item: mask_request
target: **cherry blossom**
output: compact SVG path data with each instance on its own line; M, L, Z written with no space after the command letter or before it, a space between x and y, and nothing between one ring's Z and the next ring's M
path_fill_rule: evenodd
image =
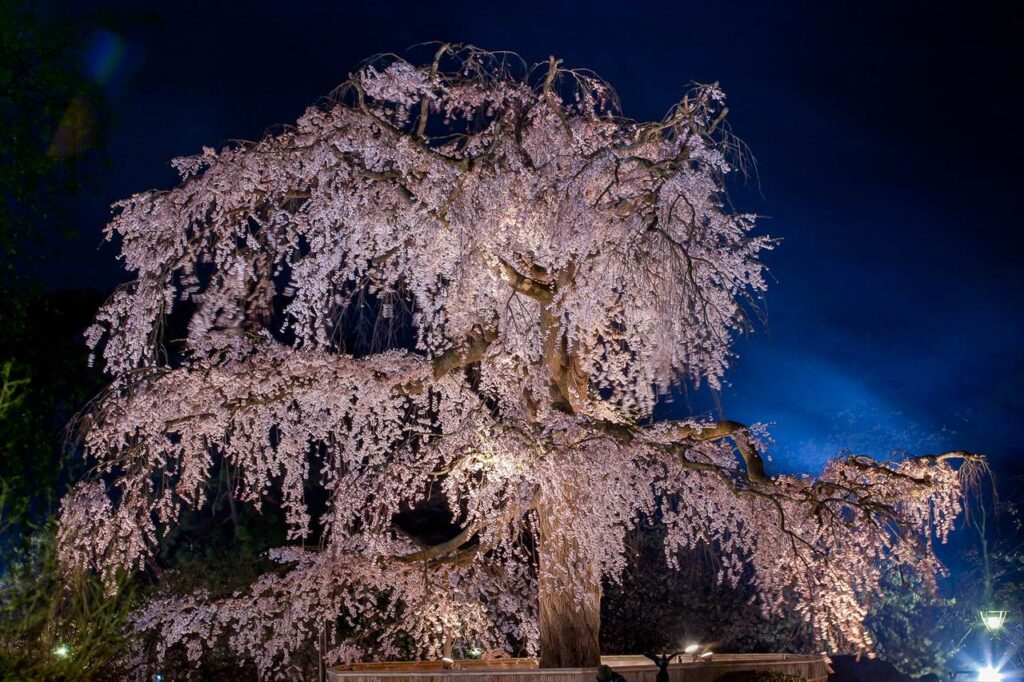
M626 529L652 518L665 520L670 565L684 548L705 544L721 557L719 580L755 585L765 614L796 608L831 650L871 648L863 620L885 564L903 564L932 577L941 569L931 543L944 540L961 508L961 474L984 464L977 456L956 452L883 464L854 454L836 458L818 478L768 476L757 429L724 420L652 421L658 399L684 381L720 387L736 333L747 328L766 283L760 257L774 242L754 233L755 216L732 211L724 193L740 147L726 130L724 95L717 85L696 85L657 123L624 119L611 87L588 71L566 69L554 58L529 70L507 54L447 44L424 66L391 56L373 60L295 124L270 136L174 161L183 181L174 190L144 192L119 202L107 230L132 278L105 303L86 336L112 382L81 417L78 432L97 473L64 499L60 535L65 569L99 571L112 587L118 571L141 569L184 510L202 507L215 460L238 470L236 498L260 508L273 490L286 515L293 544L272 553L283 566L229 599L201 595L154 601L137 614L135 630L159 636L158 654L178 645L195 661L216 643L255 663L263 675L294 676L292 654L312 640L330 662L404 655L438 657L454 636L494 652L539 653L543 665L588 665L597 657L601 586L624 570ZM397 514L441 494L460 532L445 543L426 547L395 524ZM303 495L311 481L325 488L327 512L315 515ZM168 338L166 329L177 319L185 338Z

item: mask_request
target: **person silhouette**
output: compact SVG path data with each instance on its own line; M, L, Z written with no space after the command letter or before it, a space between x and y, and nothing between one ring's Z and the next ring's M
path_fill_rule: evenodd
M658 674L655 678L656 682L669 682L668 666L674 657L678 656L678 652L666 656L649 653L645 654L646 657L655 663L659 670Z

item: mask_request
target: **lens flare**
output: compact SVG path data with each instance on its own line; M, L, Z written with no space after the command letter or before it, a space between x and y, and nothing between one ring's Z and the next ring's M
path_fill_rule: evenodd
M87 75L95 82L102 85L110 79L121 60L124 50L124 44L121 38L112 32L100 29L96 31L92 36L84 57L84 69Z
M977 682L1001 682L1003 678L1002 673L995 668L990 666L986 666L978 670Z

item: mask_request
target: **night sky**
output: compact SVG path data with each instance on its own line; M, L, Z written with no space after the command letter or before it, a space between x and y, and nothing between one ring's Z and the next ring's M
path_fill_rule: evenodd
M880 456L898 447L921 453L953 448L987 452L1004 475L1020 471L1024 425L1024 362L1019 339L1024 321L1019 172L1021 123L1013 103L1021 82L1011 46L1021 33L1018 23L981 2L944 9L937 3L745 3L741 2L579 3L285 2L146 3L105 1L58 6L107 28L96 33L81 67L105 85L114 117L109 166L77 215L79 238L49 277L52 288L111 287L124 279L111 246L98 246L109 203L137 191L176 184L169 159L237 139L256 139L271 125L292 122L367 57L429 41L465 42L489 49L516 51L531 63L556 54L570 67L590 67L617 88L627 116L659 119L693 81L719 81L729 96L731 126L757 157L758 176L732 190L737 205L765 216L760 229L783 240L767 259L775 280L765 300L768 324L736 346L740 354L721 399L730 419L769 422L776 438L774 471L814 471L844 446ZM707 396L676 397L674 413L706 409Z

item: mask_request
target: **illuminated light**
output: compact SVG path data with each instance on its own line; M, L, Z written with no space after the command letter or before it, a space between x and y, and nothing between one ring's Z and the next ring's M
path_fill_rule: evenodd
M991 632L995 632L1001 629L1004 625L1007 613L1006 611L999 610L981 611L981 620L986 629Z
M978 670L977 682L1000 682L1004 679L1002 673L989 665Z
M700 659L705 660L710 660L711 656L713 655L713 651L706 651L700 655Z
M65 659L70 656L70 647L66 644L61 644L53 649L53 655L58 658Z
M695 654L700 647L700 644L691 643L684 648L684 652L688 654Z

